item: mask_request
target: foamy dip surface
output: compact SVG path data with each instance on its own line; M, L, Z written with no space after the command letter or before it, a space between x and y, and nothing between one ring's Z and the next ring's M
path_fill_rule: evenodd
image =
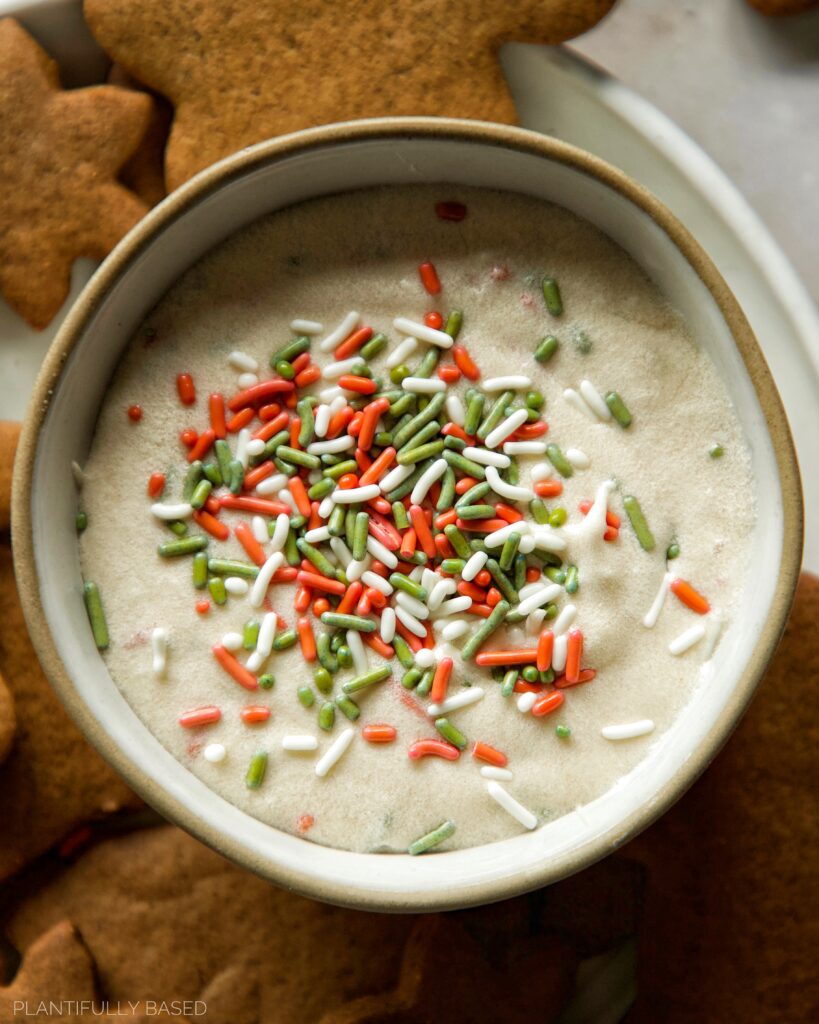
M89 520L80 540L83 575L99 586L111 640L103 657L123 695L163 745L218 793L264 822L321 843L359 851L400 851L448 821L439 850L487 843L554 819L603 794L644 758L697 687L701 668L734 613L746 576L754 511L749 455L725 387L695 338L636 264L598 230L563 209L518 195L440 186L369 190L315 200L277 213L238 233L182 277L139 330L117 369L101 411L78 502ZM408 756L417 740L445 741L428 712L430 697L401 686L406 670L393 658L391 677L352 694L361 714L352 722L337 707L331 732L319 727L319 713L363 667L335 672L330 695L321 694L299 644L271 654L254 674L273 673L274 688L246 691L218 663L211 648L266 614L245 594L230 594L221 606L192 584L192 555L159 557L157 546L179 539L150 509L180 503L188 461L179 431L209 427L208 394L218 391L228 400L251 382L227 357L236 350L258 362L261 381L274 376L269 357L295 336L289 324L299 318L323 325L311 340L310 359L323 368L335 357L320 344L352 311L390 342L369 364L386 391L402 390L389 380L388 356L407 338L393 321L464 311L458 339L478 365L482 379L447 384L447 397L505 374L531 378L509 404L522 409L530 389L542 392L548 433L535 439L555 444L576 463L565 479L544 454L514 454L525 490L548 469L563 493L541 499L549 511L567 510L566 525L536 525L528 500L514 502L492 491L477 503L505 503L525 514L521 535L558 549L556 579L574 564L580 582L574 594L554 586L547 619L543 610L494 632L480 652L536 648L542 630L557 626L553 655L560 670L570 629L582 631L582 668L597 670L593 680L562 688L543 683L533 699L518 691L504 697L502 681L459 652L485 618L465 610L433 620L434 652L420 659L454 659L446 699L481 688L483 697L444 716L467 742L458 757ZM563 393L586 380L602 395L618 392L634 419L627 429ZM294 611L296 583L272 583L266 601L291 628L305 614L317 635L332 631L311 613ZM221 508L217 518L232 529L228 541L209 540L207 555L254 564L232 531L252 513ZM705 597L711 610L699 615L671 592L658 602L663 583L679 577ZM623 496L636 496L656 544L644 551L623 507ZM477 740L508 758L503 779L488 779L472 749ZM598 497L622 523L603 540L602 504L585 519L578 504ZM564 310L550 315L540 285L544 274L558 280ZM179 717L205 705L219 708L220 720L191 729ZM158 628L167 634L166 670L155 673L152 637ZM417 267L432 261L442 284L441 294L427 294ZM458 222L435 215L440 199L466 204L467 216ZM191 373L197 401L185 407L177 392L177 374ZM376 723L394 727L392 743L370 743L362 730ZM560 340L554 357L542 365L532 354L547 334ZM525 707L553 692L564 702L540 718ZM267 754L262 784L249 788L247 770L256 754ZM145 490L151 473L166 474L164 493L152 500ZM297 392L303 398L338 386L338 379L323 379ZM333 765L324 756L349 728L353 736ZM456 620L469 625L465 635L446 642L440 632ZM424 340L402 361L414 370L431 346ZM248 706L270 709L266 720L248 724L241 715ZM525 555L528 568L546 569L541 546ZM678 655L668 648L684 634L698 641ZM438 419L442 427L460 413L450 401ZM317 749L284 750L283 737L308 737L296 744ZM315 546L338 566L339 556L325 539ZM525 810L510 815L498 785ZM386 664L375 651L365 647L369 670ZM309 686L315 703L305 708L296 694ZM453 365L452 349L441 349L439 367ZM187 516L188 536L208 535ZM359 408L374 399L345 391ZM553 584L543 575L524 594ZM143 413L136 423L126 413L137 402ZM657 625L643 623L656 601ZM679 557L666 561L670 544L679 545ZM226 435L234 456L240 435ZM501 392L487 394L486 412Z

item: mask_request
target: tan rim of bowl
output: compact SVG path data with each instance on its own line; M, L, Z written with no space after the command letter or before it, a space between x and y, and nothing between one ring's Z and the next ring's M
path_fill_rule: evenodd
M146 216L111 253L77 300L45 358L25 420L14 470L12 520L15 569L24 613L41 664L74 721L103 756L145 800L169 818L228 857L283 886L321 900L368 910L416 911L448 909L495 901L538 888L586 867L644 829L683 794L715 756L736 725L761 678L782 634L797 584L801 560L803 513L799 470L785 413L769 369L741 308L709 257L684 227L657 198L620 171L583 150L536 133L491 123L429 118L388 118L335 124L299 132L253 146L198 174ZM395 894L348 892L344 886L289 869L249 852L241 841L203 823L195 813L146 776L124 754L78 696L58 654L43 611L35 568L31 517L31 487L40 431L65 363L110 287L145 249L155 235L221 186L263 165L336 143L414 137L479 143L539 156L572 168L604 184L648 214L676 246L711 293L732 334L762 408L778 462L783 508L783 546L779 575L770 610L740 680L695 757L660 790L652 802L633 811L615 827L544 865L540 870L467 887L455 880L444 898L421 891Z

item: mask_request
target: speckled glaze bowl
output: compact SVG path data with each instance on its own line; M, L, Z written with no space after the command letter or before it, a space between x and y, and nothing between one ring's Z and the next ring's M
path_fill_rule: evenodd
M655 198L622 173L585 152L538 134L493 124L435 119L387 119L334 125L298 133L249 148L203 172L157 207L116 247L79 298L51 348L40 375L23 432L15 470L13 512L15 566L26 617L37 652L59 696L90 741L151 805L217 850L275 882L319 899L370 910L411 911L452 908L494 901L556 881L614 850L668 808L707 766L738 721L770 659L786 621L801 564L802 508L798 470L784 410L762 355L739 306L709 259L689 233ZM563 205L598 226L629 252L686 318L725 381L751 446L758 513L751 577L739 613L724 634L707 687L703 685L638 767L600 798L532 832L485 846L426 856L359 854L325 847L285 834L247 815L211 791L157 742L120 695L92 641L84 607L74 520L76 496L70 463L84 463L106 386L132 333L155 303L196 260L242 226L285 205L324 194L375 185L438 181L523 192Z

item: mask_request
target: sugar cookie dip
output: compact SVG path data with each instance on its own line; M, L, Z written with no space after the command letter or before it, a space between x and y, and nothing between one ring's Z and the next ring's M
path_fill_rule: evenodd
M725 387L699 341L634 261L596 228L559 207L516 194L441 185L388 187L328 196L282 210L240 231L189 270L158 304L131 342L110 383L79 489L80 553L90 625L111 675L138 716L173 755L225 799L274 827L331 846L358 851L425 853L489 843L551 821L604 794L639 764L700 686L745 585L755 516L749 453Z

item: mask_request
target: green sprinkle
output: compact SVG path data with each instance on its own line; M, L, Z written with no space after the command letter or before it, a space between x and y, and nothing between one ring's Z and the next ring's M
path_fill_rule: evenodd
M189 501L194 493L197 486L202 478L203 472L203 463L196 459L189 467L186 473L183 483L182 496L184 501Z
M297 641L297 635L294 629L290 629L284 631L276 636L271 647L277 652L285 650L295 645Z
M206 552L200 551L194 555L192 568L193 582L195 588L201 590L207 586L208 574L208 558Z
M530 391L526 393L525 401L526 405L529 409L538 410L542 409L545 403L545 398L542 393L535 391Z
M297 539L295 531L291 529L288 534L283 551L288 565L295 567L300 566L301 558L299 550L297 546Z
M272 354L270 358L270 366L275 367L276 363L283 360L289 362L293 360L299 355L309 350L311 345L311 339L307 336L301 334Z
M258 677L258 682L260 687L267 690L272 689L275 685L275 678L273 674L269 673L264 673Z
M623 504L633 529L642 548L647 551L652 551L655 546L655 539L649 528L639 503L636 497L630 495L623 498Z
M502 473L510 484L517 485L520 480L520 475L517 461L513 459L510 464Z
M516 604L520 598L511 581L494 558L489 558L484 566L489 572L506 600L512 604Z
M459 558L451 558L442 560L440 568L443 572L454 575L461 573L466 563L465 559Z
M445 448L458 452L462 452L466 447L466 441L453 435L447 435L444 439Z
M455 823L450 820L446 820L434 830L419 838L412 842L408 848L408 853L414 856L422 854L437 846L453 835L456 829Z
M326 625L331 627L368 633L376 631L376 623L374 620L353 614L346 614L334 612L324 612L321 616L321 621Z
M332 702L325 702L320 709L318 717L318 723L320 728L325 731L332 731L335 721L336 708Z
M482 498L491 491L491 486L485 481L481 481L474 485L461 496L456 503L455 506L459 513L461 508L477 503Z
M430 668L425 670L421 678L415 689L416 694L420 696L427 696L431 690L435 672L434 668Z
M208 537L204 535L196 535L166 542L159 545L157 549L160 556L167 558L176 557L203 551L208 545Z
M298 441L301 446L306 447L313 439L315 422L313 408L316 400L310 397L306 397L301 399L297 402L296 409L298 415L301 419L301 424L298 436Z
M191 505L195 509L201 509L205 504L212 490L212 483L206 479L202 479L196 486L189 500Z
M376 433L374 440L377 447L385 448L392 445L392 433L389 431L380 431Z
M223 481L229 481L230 477L230 463L232 459L232 454L229 446L226 440L222 439L216 439L214 443L214 448L221 477Z
M277 454L278 458L294 465L310 469L319 469L321 466L321 462L318 456L293 448L288 445L281 445L278 449Z
M307 686L303 686L297 689L297 696L301 704L306 708L311 707L315 701L315 696L311 688Z
M322 666L319 666L314 669L314 682L319 691L324 694L328 694L332 691L333 685L333 680L328 670Z
M449 465L467 475L482 481L485 477L485 467L467 458L460 453L446 448L443 452L443 457Z
M262 785L266 772L268 759L268 755L266 751L260 751L253 755L250 762L245 779L247 788L252 789L257 789Z
M571 729L567 726L562 724L558 724L555 728L555 733L559 739L566 739L570 738L571 734Z
M474 435L478 428L482 416L485 403L485 393L474 391L467 400L467 405L464 424L464 431L469 435Z
M579 587L579 572L577 566L573 564L570 564L566 572L565 589L568 594L572 594L576 593Z
M447 525L444 529L444 533L458 556L464 559L469 559L473 553L464 535L455 523Z
M579 353L583 355L587 355L592 351L593 343L584 330L578 330L573 337L573 342Z
M83 597L90 624L95 645L100 651L108 648L110 641L109 633L98 586L94 582L86 581L83 586Z
M274 368L277 374L287 380L292 380L295 376L295 371L291 363L286 360L279 359L276 363Z
M521 675L525 682L530 683L536 683L539 679L539 670L533 665L525 665L521 671Z
M320 574L331 579L336 578L336 568L319 549L301 537L296 540L296 545L299 552L314 565Z
M402 530L409 528L410 522L406 508L402 501L396 501L392 503L392 510L394 522L397 529Z
M227 601L227 592L224 581L221 577L213 576L208 581L208 590L215 604L220 605L224 605Z
M352 667L353 663L352 653L350 649L346 644L343 644L338 647L336 654L340 668L348 668Z
M431 463L432 461L417 464L413 474L386 495L387 500L392 503L404 497L411 492L412 489Z
M399 430L395 434L393 443L396 448L400 448L424 426L429 422L435 419L444 406L446 398L445 393L436 393L424 410L420 412Z
M545 574L551 582L563 585L566 579L566 571L559 567L549 566L545 570Z
M420 362L413 372L413 376L425 378L429 378L436 369L440 356L440 350L436 347L429 347Z
M230 559L210 558L208 561L208 569L210 573L221 576L238 576L248 579L255 579L259 571L258 567L254 565L236 560Z
M328 673L335 673L339 667L339 663L337 657L332 650L330 634L322 632L316 638L316 643L317 657L320 664ZM340 638L341 634L335 634Z
M78 512L75 518L75 528L78 533L82 533L87 528L88 522L88 518L86 512Z
M428 560L426 554L420 550L416 550L413 554L403 558L404 561L415 565L425 565Z
M401 682L402 686L407 689L411 689L419 683L423 675L422 671L414 667L406 671L402 677Z
M515 557L517 554L521 539L521 534L512 531L507 537L503 544L499 560L498 560L500 568L506 572L510 571L513 567Z
M547 444L546 454L553 466L563 477L568 478L573 475L574 469L558 445L554 443Z
M467 661L472 660L489 637L500 627L511 607L511 603L502 599L492 610L491 614L487 618L471 635L463 647L461 653L462 660Z
M550 684L554 681L555 673L553 669L550 668L546 670L539 672L539 682L543 684Z
M266 442L265 449L262 455L262 460L274 457L279 447L289 441L289 430L281 430L272 437Z
M425 460L429 459L441 453L444 449L444 441L441 439L436 441L420 445L407 450L402 451L396 458L396 462L400 465L413 465ZM448 454L454 454L449 451Z
M371 360L383 350L387 343L388 339L384 334L379 332L373 335L368 342L365 343L360 350L361 357L366 360Z
M449 313L443 329L445 333L449 334L453 339L457 339L461 329L463 321L463 311L459 309L454 309Z
M175 521L168 524L170 531L178 536L183 536L187 534L187 524L183 521Z
M333 509L327 524L330 535L334 537L339 536L344 532L344 523L346 512L342 505L336 505Z
M417 396L411 393L404 393L400 398L391 403L390 414L396 416L400 416L409 412L415 408ZM393 445L396 441L393 439Z
M411 369L405 364L400 364L390 369L389 376L392 383L399 385L407 377L411 375Z
M213 487L218 487L223 485L223 479L219 467L216 462L208 462L203 465L203 474L207 480L209 480Z
M348 548L352 548L354 541L356 517L357 514L355 505L349 505L345 517L345 538Z
M484 440L487 436L504 418L507 411L507 407L514 398L514 391L508 390L501 393L492 406L477 430L477 436L480 440Z
M395 654L403 668L410 669L414 667L414 658L411 650L405 639L398 634L396 634L393 640L392 644Z
M451 724L447 718L442 717L435 720L434 724L436 729L444 739L462 751L467 744L467 738L455 726Z
M256 648L260 629L260 623L256 620L250 620L243 625L243 641L242 645L244 650L252 651Z
M541 340L535 350L534 355L535 360L543 364L547 363L554 355L559 347L559 342L557 338L552 335L548 335Z
M632 421L632 416L619 394L612 390L605 395L605 401L615 419L621 427L625 428L629 427Z
M550 511L548 518L548 524L554 528L558 528L566 523L568 516L567 510L564 507L560 506Z
M350 694L355 693L372 685L383 681L389 677L391 673L391 669L388 665L384 665L343 684L342 689L345 694Z
M320 500L332 492L336 486L334 480L326 476L314 484L308 489L308 497L312 500Z
M367 550L368 529L369 521L369 513L361 511L356 514L352 548L352 553L353 559L360 561L365 558Z
M520 554L516 554L513 567L514 577L514 588L519 591L526 583L527 564L525 555Z
M428 594L427 589L401 572L394 572L389 576L389 581L395 589L401 590L420 601L426 601Z
M244 468L242 463L238 460L232 459L230 463L229 470L228 485L230 490L234 495L238 494L242 489L244 477Z
M455 489L456 483L456 479L454 471L451 467L447 467L441 479L441 487L439 496L436 506L436 511L443 512L452 507L456 494ZM458 440L460 439L447 437L445 444L452 440Z
M671 560L676 559L680 554L681 549L679 544L674 540L668 547L666 553L666 559Z
M724 455L725 451L724 447L719 443L714 443L709 449L708 455L713 459L719 459Z
M556 317L561 315L563 311L563 304L558 284L555 278L544 276L541 283L545 304L548 311L551 315Z
M495 510L494 506L487 504L477 504L473 505L464 505L457 508L458 515L461 519L468 520L477 520L491 518L495 515Z
M514 688L518 678L518 673L517 669L509 669L504 673L501 691L501 695L505 698L511 697L514 692Z
M335 703L339 710L351 721L357 720L360 715L360 709L354 700L345 694L341 694L335 698Z

